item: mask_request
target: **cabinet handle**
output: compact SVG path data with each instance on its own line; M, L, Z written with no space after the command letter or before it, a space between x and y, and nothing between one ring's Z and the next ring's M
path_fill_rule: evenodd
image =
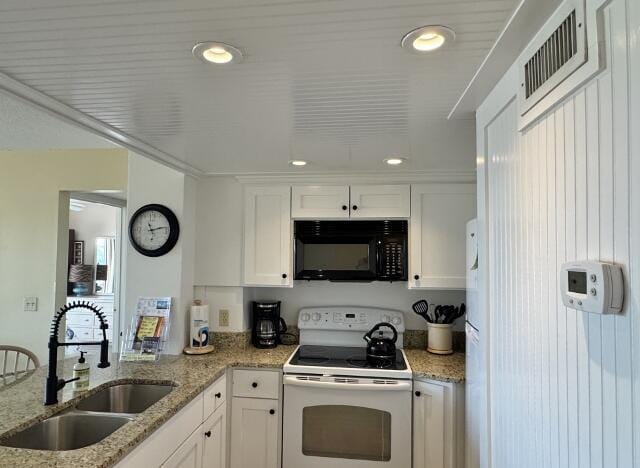
M274 409L270 409L269 412L270 415L274 415L275 414L275 410Z
M214 395L216 399L217 398L221 398L221 393L219 392Z
M210 438L212 434L210 430L208 431L207 431L203 434L207 437Z
M253 388L257 388L258 387L258 383L256 382L254 382L251 384Z
M348 206L346 205L342 205L342 210L346 211L348 208Z
M283 273L282 276L283 279L286 279L287 278L287 274L285 273Z
M419 391L415 391L415 395L416 397L420 397L421 396L421 392Z
M414 274L414 280L419 280L420 276L416 274L415 276Z
M358 209L358 206L357 205L353 205L352 208L354 211Z

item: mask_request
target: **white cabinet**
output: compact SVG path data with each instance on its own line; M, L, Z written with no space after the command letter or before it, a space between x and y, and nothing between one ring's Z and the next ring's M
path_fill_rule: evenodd
M231 400L230 464L231 468L275 468L280 466L280 427L281 376L280 372L269 370L233 370L232 390L233 396Z
M409 258L409 288L465 289L466 277L466 223L475 217L476 207L476 191L474 183L431 183L419 185L413 185L411 191L410 253Z
M227 440L226 433L227 429L226 418L226 406L223 405L214 412L205 422L202 426L201 432L203 437L202 468L226 468L226 448Z
M459 385L441 382L414 381L413 427L413 468L464 468L464 426L463 422L464 406L463 388Z
M382 218L386 219L395 218L409 218L411 213L410 206L410 189L409 185L351 185L350 190L351 218Z
M410 185L344 185L340 186L330 185L317 185L315 186L292 186L292 218L297 219L376 219L409 218L410 214Z
M159 467L166 468L226 468L227 452L227 431L226 378L223 376L160 427L121 461L117 464L117 468Z
M203 437L200 431L196 431L186 440L180 446L161 466L163 468L202 468L202 454L204 442Z
M231 468L278 468L279 425L278 400L232 397L231 434Z
M349 186L292 186L292 218L297 219L310 219L333 218L331 219L349 218Z
M245 285L264 286L292 286L292 237L290 207L290 186L276 186L264 187L247 187L245 191L244 208L244 281Z

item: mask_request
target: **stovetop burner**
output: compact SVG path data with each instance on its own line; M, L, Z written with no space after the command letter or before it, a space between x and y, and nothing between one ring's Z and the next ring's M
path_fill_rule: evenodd
M373 365L367 361L366 354L366 348L359 347L324 346L308 345L301 345L293 356L290 361L290 365L333 368L385 369L390 370L404 370L408 368L401 350L396 350L395 359L383 360L378 360L377 364Z

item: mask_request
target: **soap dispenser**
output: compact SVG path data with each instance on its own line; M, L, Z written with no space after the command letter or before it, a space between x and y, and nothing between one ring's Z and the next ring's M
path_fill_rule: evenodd
M73 381L73 389L76 391L83 391L89 389L90 367L86 360L84 356L87 353L84 351L80 351L80 357L78 361L73 368L73 378L78 380Z

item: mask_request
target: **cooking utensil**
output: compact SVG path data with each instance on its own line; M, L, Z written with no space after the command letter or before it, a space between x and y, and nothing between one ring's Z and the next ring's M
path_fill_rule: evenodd
M374 326L371 330L364 335L363 338L367 343L366 357L369 363L375 366L383 365L390 360L395 359L396 349L395 344L398 336L396 328L391 324L387 322L380 322ZM389 328L393 333L393 338L385 337L382 330L379 329L384 327ZM377 336L373 336L376 331L378 332Z
M412 306L413 311L418 315L424 318L425 320L430 321L429 314L428 315L429 306L426 300L420 300L415 303Z

